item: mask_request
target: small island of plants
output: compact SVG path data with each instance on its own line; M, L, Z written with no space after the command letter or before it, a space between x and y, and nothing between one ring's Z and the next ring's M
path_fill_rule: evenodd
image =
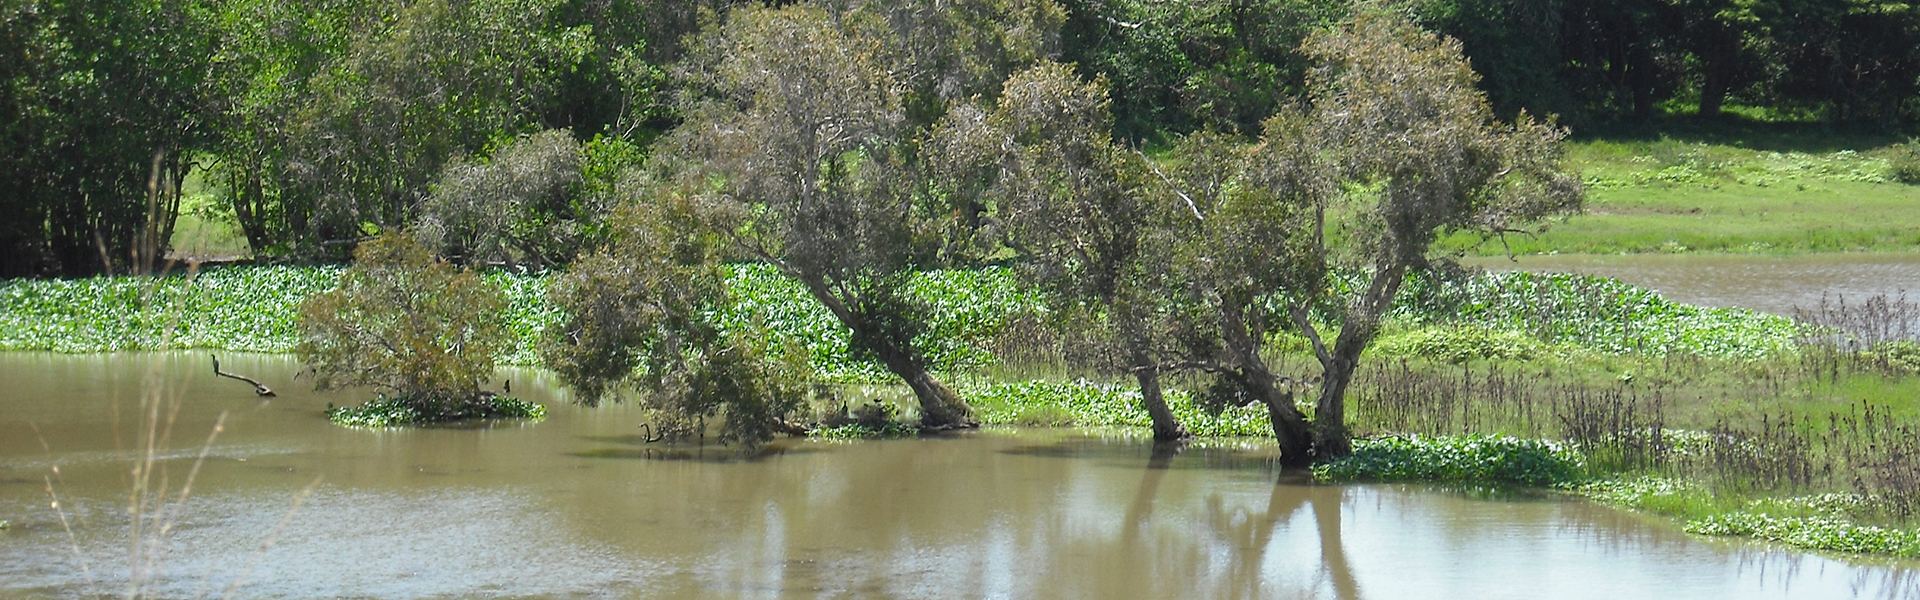
M300 306L300 340L294 351L306 363L319 389L370 387L384 391L378 398L356 407L328 407L327 417L337 424L355 427L383 427L490 418L541 419L546 415L544 406L480 389L495 370L495 354L513 344L503 313L506 302L500 290L481 280L475 273L438 260L412 236L401 233L378 237L358 245L355 264L341 273L337 288L307 298Z

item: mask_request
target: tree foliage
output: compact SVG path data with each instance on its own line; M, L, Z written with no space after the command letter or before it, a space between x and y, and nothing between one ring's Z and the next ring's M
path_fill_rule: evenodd
M1521 113L1512 124L1498 122L1458 44L1386 15L1363 14L1343 28L1311 37L1305 49L1318 60L1305 125L1312 147L1320 148L1332 174L1346 188L1312 208L1305 267L1321 274L1342 263L1369 272L1359 289L1343 297L1337 338L1326 340L1307 312L1330 285L1298 290L1289 298L1291 322L1310 340L1325 373L1313 421L1314 452L1322 457L1344 455L1349 445L1344 420L1344 391L1408 270L1424 264L1437 233L1455 229L1474 229L1499 234L1513 231L1544 216L1578 210L1585 196L1579 180L1560 166L1563 129ZM1300 158L1298 142L1285 141L1297 128L1286 115L1269 121L1268 157L1281 161ZM1306 432L1277 429L1283 446Z
M393 232L358 246L355 265L342 273L337 289L310 297L300 307L301 340L294 352L307 364L320 390L364 385L380 389L406 401L422 415L458 415L470 404L485 402L479 387L493 375L495 353L514 342L503 324L504 295L473 273L439 261L411 235Z
M421 207L415 230L444 256L455 257L472 264L497 263L548 266L570 263L589 235L582 223L595 217L587 212L600 207L575 204L582 194L585 148L568 130L549 130L515 139L484 159L459 159L447 166Z
M937 233L950 214L929 208L917 192L904 105L905 88L885 41L893 34L884 21L863 13L830 13L817 7L798 5L781 8L736 10L722 29L694 50L684 76L702 95L685 110L686 121L668 137L666 154L676 177L712 184L700 193L707 222L725 232L737 253L772 265L799 281L853 333L855 349L880 362L915 390L924 426L943 427L969 423L965 402L932 375L915 341L923 324L917 300L904 292L911 270L928 267L939 246Z
M805 355L797 349L763 347L754 331L723 329L714 316L732 303L719 262L728 243L718 230L700 226L705 218L698 201L685 191L665 187L649 201L626 204L614 220L618 242L581 260L552 289L553 300L568 311L568 322L550 330L551 341L542 349L543 357L585 404L595 405L625 384L638 388L640 401L655 411L658 434L682 437L700 432L707 418L722 417L721 437L751 446L769 440L775 433L791 429L784 421L805 406L799 382Z
M1159 383L1158 317L1164 307L1162 291L1171 272L1166 253L1181 241L1162 236L1163 207L1148 199L1144 161L1110 138L1113 124L1104 83L1083 81L1065 65L1045 63L1009 77L993 106L966 106L950 114L929 141L937 164L957 193L969 193L996 207L997 232L1027 260L1028 277L1050 291L1057 312L1082 324L1105 324L1116 347L1107 364L1134 375L1142 387L1144 404L1153 418L1156 439L1176 439L1187 435L1166 405Z
M61 274L75 276L98 272L148 271L161 255L178 213L179 186L194 163L193 151L205 146L214 131L210 84L214 3L191 0L128 0L109 2L42 0L10 3L0 10L0 132L0 207L9 215L0 221L0 275Z

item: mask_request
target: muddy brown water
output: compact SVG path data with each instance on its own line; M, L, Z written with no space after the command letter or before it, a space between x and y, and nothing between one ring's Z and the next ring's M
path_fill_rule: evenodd
M1494 270L1523 270L1537 272L1571 272L1610 277L1657 291L1676 301L1707 306L1745 308L1791 316L1795 307L1816 307L1824 296L1836 301L1843 295L1852 303L1879 294L1896 295L1906 290L1909 300L1920 301L1920 253L1853 253L1774 256L1754 255L1531 255L1511 260L1505 257L1474 257L1461 262Z
M1687 535L1670 522L1557 496L1511 498L1416 486L1315 486L1274 470L1265 444L1195 448L1168 457L1135 438L1070 430L990 430L935 439L839 443L785 441L744 460L724 448L663 448L636 435L641 415L628 407L575 408L534 371L508 372L519 395L550 404L545 422L460 429L365 431L333 427L319 416L327 402L353 402L355 395L308 393L292 359L276 356L223 356L225 368L261 379L282 395L263 402L242 382L214 378L204 354L77 356L0 353L0 517L14 524L0 534L0 598L42 598L124 593L130 582L128 496L143 392L180 400L171 442L155 454L174 484L183 479L219 414L228 417L151 568L138 569L145 591L157 597L298 598L1635 598L1917 598L1915 563L1817 555L1749 542ZM57 465L61 511L52 510L46 482Z

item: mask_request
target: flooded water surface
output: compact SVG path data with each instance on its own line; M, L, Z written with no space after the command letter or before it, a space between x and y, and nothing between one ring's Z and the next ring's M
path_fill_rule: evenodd
M1556 496L1498 500L1418 486L1314 486L1274 470L1264 444L1157 453L1139 440L1062 430L990 430L944 438L850 443L784 441L749 459L720 448L665 447L643 441L639 412L621 406L588 410L567 405L531 372L515 373L514 392L552 407L546 422L463 429L360 431L331 426L319 415L326 404L358 401L356 394L310 394L289 357L223 356L223 367L261 379L282 395L263 402L242 382L214 378L203 354L154 357L0 354L0 517L14 524L0 534L0 598L61 598L125 592L132 572L154 596L277 598L1565 598L1914 598L1913 564L1840 559L1682 533L1672 523ZM128 500L144 392L157 389L180 406L170 441L154 453L175 488L186 476L220 414L228 415L187 498L172 509L175 523L151 566L130 567Z
M1689 254L1671 255L1538 255L1517 257L1517 261L1502 257L1482 257L1465 260L1466 264L1494 270L1522 270L1538 272L1571 272L1616 278L1624 282L1652 289L1676 301L1704 306L1745 308L1791 316L1795 307L1815 308L1825 297L1834 302L1843 296L1853 303L1880 294L1897 296L1903 291L1913 292L1910 298L1920 300L1920 253L1878 253L1870 254L1817 254L1786 256Z

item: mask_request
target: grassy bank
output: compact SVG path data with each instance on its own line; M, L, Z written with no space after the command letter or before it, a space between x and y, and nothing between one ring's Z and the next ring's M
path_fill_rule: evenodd
M1510 250L1520 254L1569 253L1751 252L1776 253L1920 249L1920 186L1900 182L1894 168L1907 150L1899 140L1880 135L1777 135L1764 131L1721 131L1707 130L1646 137L1622 137L1582 140L1569 145L1569 161L1582 172L1589 190L1588 213L1570 218L1536 237L1508 236L1504 244L1465 234L1446 239L1442 245L1473 254L1492 255Z

